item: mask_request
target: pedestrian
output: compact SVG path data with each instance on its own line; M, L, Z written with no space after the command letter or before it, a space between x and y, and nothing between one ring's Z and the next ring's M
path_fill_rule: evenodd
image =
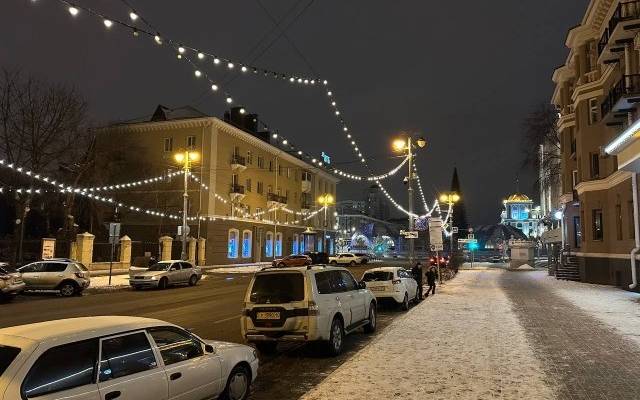
M428 297L430 292L435 295L436 284L437 274L435 267L431 267L427 272L426 274L427 282L428 286L429 286L425 297Z
M422 267L420 262L417 262L413 268L412 269L412 273L418 285L418 296L421 301L423 297L423 272Z

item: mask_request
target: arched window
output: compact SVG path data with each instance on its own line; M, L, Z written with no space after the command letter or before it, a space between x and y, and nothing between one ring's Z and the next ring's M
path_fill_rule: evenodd
M282 232L277 232L275 238L276 236L275 247L275 256L277 257L281 257L282 255L282 243L283 237Z
M239 233L240 232L236 229L230 229L228 232L228 258L234 259L239 257L238 256Z
M273 257L273 233L269 231L266 233L265 240L265 256L268 257Z
M303 254L305 251L305 245L304 240L305 242L304 235L300 235L298 244L299 246L298 254Z
M252 231L250 230L245 230L243 231L242 242L242 258L251 258L252 254Z
M294 234L293 237L292 250L292 254L297 254L299 253L298 234Z

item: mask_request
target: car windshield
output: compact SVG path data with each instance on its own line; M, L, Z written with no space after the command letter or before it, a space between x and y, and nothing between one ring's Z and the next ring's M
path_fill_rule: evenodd
M8 346L0 344L0 378L2 375L9 366L20 352L19 348Z
M366 272L363 277L363 281L368 282L386 281L390 281L393 280L393 272L383 271L373 271L369 272Z
M304 278L302 274L298 273L279 273L275 274L265 274L257 275L251 291L250 301L257 304L273 304L286 303L296 301L302 301L304 298Z
M173 264L169 263L165 263L161 262L159 263L158 263L149 267L148 270L149 271L165 271L169 269L169 267Z

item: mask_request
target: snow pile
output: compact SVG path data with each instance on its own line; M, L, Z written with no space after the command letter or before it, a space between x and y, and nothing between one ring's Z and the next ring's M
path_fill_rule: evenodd
M438 288L436 294L413 309L406 315L397 319L369 345L337 369L303 398L304 400L327 399L438 399L554 399L551 388L545 383L544 373L530 346L507 297L499 287L498 281L504 270L493 269L481 271L461 271L457 278Z
M534 270L534 268L528 264L524 264L518 267L517 266L517 270Z
M561 280L557 280L541 271L536 278L542 280L558 294L595 318L610 326L629 339L640 345L640 293L629 292L616 287Z
M225 274L252 274L259 271L265 267L265 265L250 265L246 266L242 266L222 268L216 268L206 271L210 273Z
M116 287L129 286L129 274L120 274L118 275L112 275L111 282L111 287ZM108 275L104 276L91 277L90 288L97 288L108 287L109 277Z

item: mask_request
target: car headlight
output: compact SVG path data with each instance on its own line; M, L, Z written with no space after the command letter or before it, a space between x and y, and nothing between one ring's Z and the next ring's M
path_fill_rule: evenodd
M151 280L157 280L157 277L155 276L150 277Z

